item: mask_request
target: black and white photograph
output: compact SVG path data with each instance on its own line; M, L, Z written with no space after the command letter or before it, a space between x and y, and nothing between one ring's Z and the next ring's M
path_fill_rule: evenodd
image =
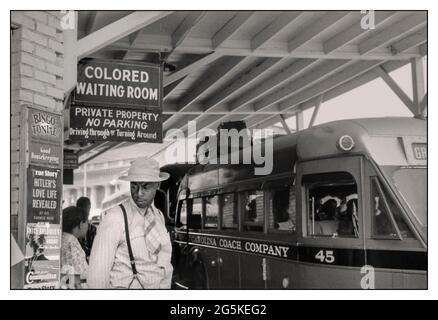
M284 295L316 290L364 292L410 291L423 293L429 289L428 217L428 180L428 47L430 11L425 9L392 9L359 10L339 7L302 10L290 3L284 10L251 8L211 10L201 8L181 10L110 9L101 4L102 10L38 10L10 9L10 21L10 197L9 234L10 266L8 291L24 296L37 289L61 295L107 293L116 288L123 294L148 292L172 294L212 294L257 292L260 299L281 289ZM179 304L175 314L187 315Z

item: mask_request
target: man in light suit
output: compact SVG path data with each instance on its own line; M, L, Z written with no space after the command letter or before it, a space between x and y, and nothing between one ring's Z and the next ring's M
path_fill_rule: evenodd
M172 248L169 235L166 229L164 215L153 205L153 200L161 182L169 178L169 173L160 172L158 163L154 160L141 158L134 161L126 174L118 179L130 182L130 194L117 206L108 210L98 229L91 253L88 277L88 284L90 288L133 288L170 289L173 269L171 263ZM126 231L129 233L129 244L128 244ZM124 227L128 224L128 230Z

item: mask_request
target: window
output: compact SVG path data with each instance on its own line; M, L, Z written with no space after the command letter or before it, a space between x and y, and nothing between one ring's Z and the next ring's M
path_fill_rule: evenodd
M197 229L201 229L202 208L202 198L195 198L190 200L189 205L190 207L191 205L191 214L189 215L190 227L191 228Z
M180 215L179 220L180 226L184 226L187 225L187 200L180 201L180 203L181 206L179 210L180 210Z
M376 177L371 177L371 199L372 217L373 221L372 225L373 237L378 238L393 238L398 239L413 238L412 234L402 217L399 209L388 194L388 193L383 190L381 185Z
M249 231L263 231L264 221L264 200L263 191L252 191L244 193L244 205L245 203L244 212L244 230Z
M206 228L217 228L218 226L219 200L218 202L219 197L217 195L215 196L210 196L205 198L206 200L206 210L204 226Z
M411 210L423 227L427 227L427 170L423 168L404 168L402 169L396 170L392 176L394 183L396 187L411 209Z
M237 229L238 227L238 214L236 196L235 194L224 194L223 197L222 221L222 228L225 229Z
M295 187L288 187L286 188L277 189L271 191L270 207L269 220L269 229L277 231L284 231L294 233L296 232L296 206Z
M194 198L193 201L192 215L196 215L200 217L202 216L202 198Z
M308 175L303 177L303 184L306 188L307 200L307 236L330 237L346 237L357 238L359 234L358 203L357 185L353 177L348 172L333 172L335 173L317 174Z
M181 206L179 210L179 227L187 225L189 228L196 229L201 229L202 205L202 201L201 197L196 199L189 199L181 201L180 200Z

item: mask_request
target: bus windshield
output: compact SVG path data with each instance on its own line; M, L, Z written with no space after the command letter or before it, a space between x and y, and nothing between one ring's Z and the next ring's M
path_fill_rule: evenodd
M408 205L422 227L427 227L427 168L399 168L401 167L391 170L390 176L395 186L405 201Z

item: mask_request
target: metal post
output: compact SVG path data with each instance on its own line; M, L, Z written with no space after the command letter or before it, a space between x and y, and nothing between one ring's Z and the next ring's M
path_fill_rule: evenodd
M427 108L428 104L427 106L428 100L428 94L427 91L423 98L420 104L420 108L422 112L422 115L423 117L427 117Z
M416 113L416 115L422 115L421 103L424 97L425 93L424 75L423 64L422 58L412 58L411 61L412 83L413 87L413 102Z
M392 90L413 114L416 115L418 110L415 105L414 103L403 90L393 79L388 73L385 69L380 66L376 68L375 69L376 72L382 79Z
M313 196L311 199L311 204L312 220L312 236L316 235L315 234L315 222L314 224L315 218L315 199Z
M285 120L284 115L280 114L279 116L283 127L287 134L291 134L291 131Z
M87 164L84 164L84 171L83 188L83 196L86 197L87 195L87 180L86 182L87 178Z
M314 112L313 113L309 124L309 128L313 126L315 122L317 116L319 112L321 104L322 104L323 96L323 94L319 95L321 96L318 96L315 106Z
M68 94L76 86L77 78L77 58L76 53L78 26L78 13L76 10L73 15L74 17L73 25L72 23L73 28L66 28L63 33L65 50L64 55L64 73L63 78L65 93ZM66 13L67 15L70 13Z
M296 127L297 131L303 130L304 129L304 125L303 114L302 110L299 110L296 114Z

